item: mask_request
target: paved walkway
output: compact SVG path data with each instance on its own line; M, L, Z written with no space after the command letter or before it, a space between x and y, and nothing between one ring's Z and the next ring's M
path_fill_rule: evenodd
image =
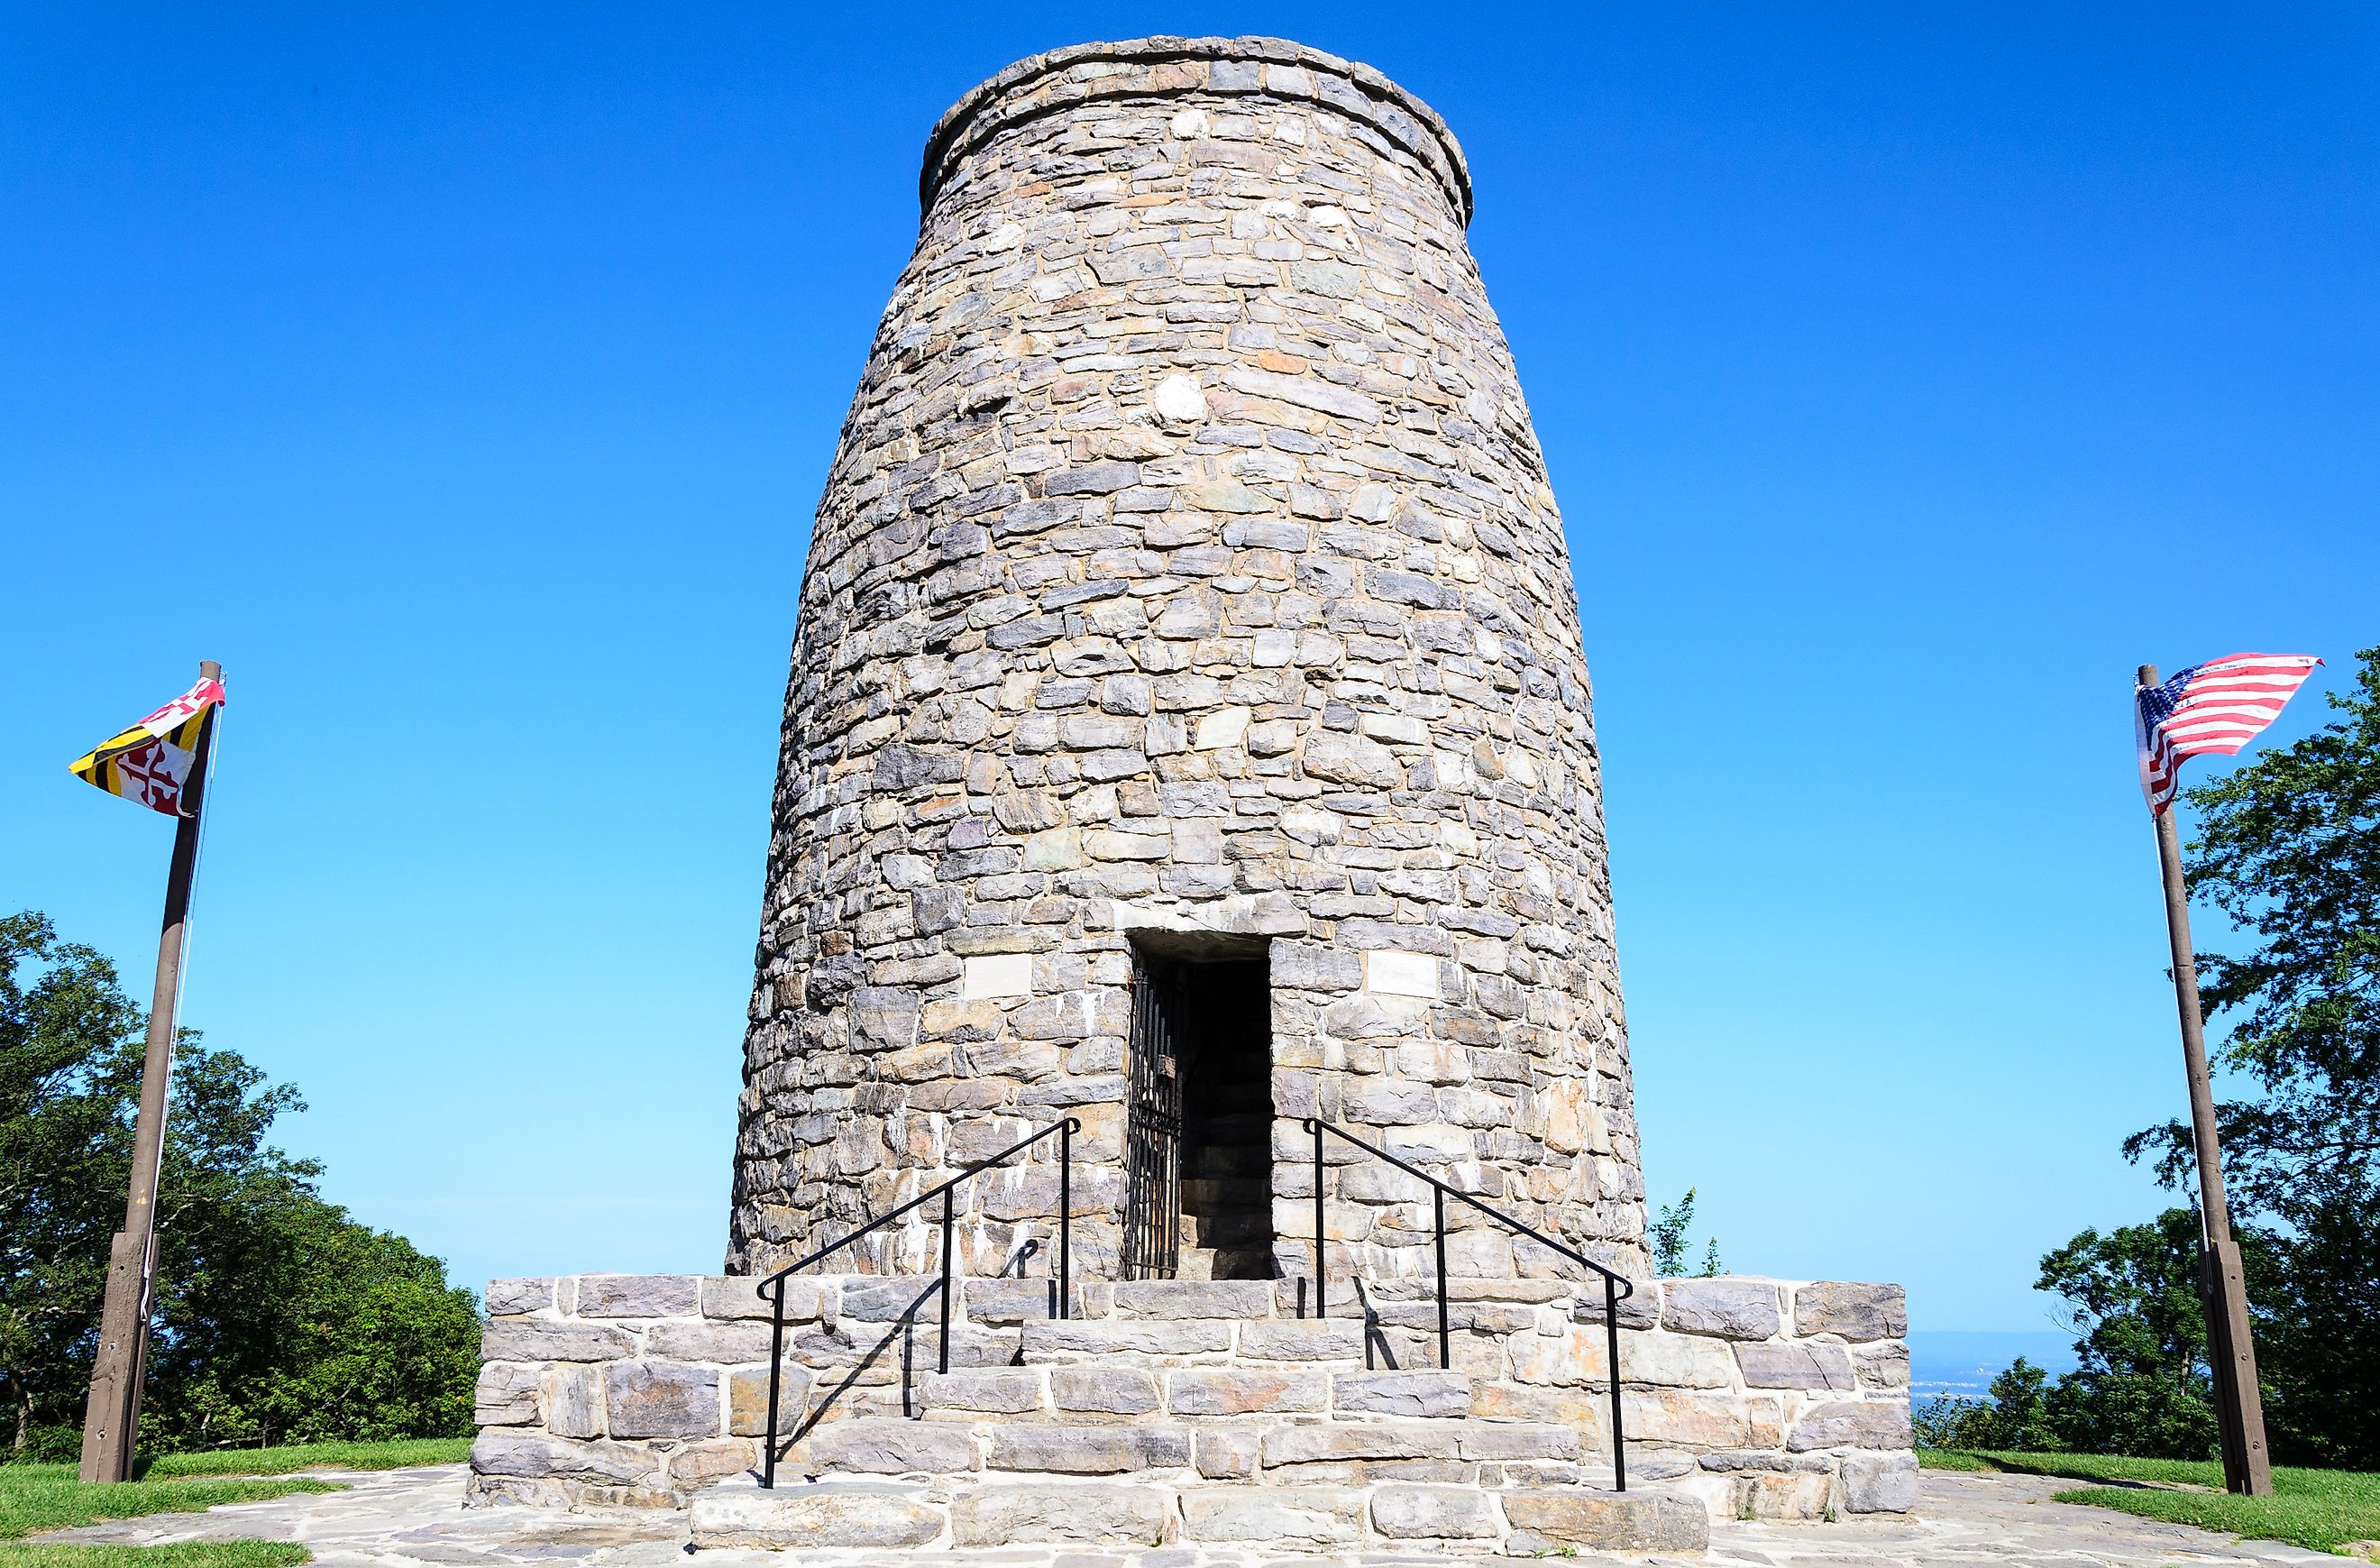
M321 1472L352 1489L220 1507L202 1514L155 1515L38 1537L40 1540L146 1544L211 1538L266 1538L303 1542L325 1568L421 1564L450 1568L556 1562L597 1568L781 1568L800 1561L823 1568L917 1568L914 1554L857 1551L778 1554L689 1550L682 1514L566 1514L520 1508L461 1509L463 1466L443 1465L379 1473ZM2097 1564L2109 1568L2231 1568L2288 1563L2339 1565L2350 1560L2271 1542L2249 1541L2049 1501L2053 1491L2077 1484L2029 1477L1925 1473L1922 1508L1907 1520L1866 1519L1830 1525L1716 1524L1706 1565L1732 1568L1878 1568L1885 1564L1986 1563L2019 1568ZM1382 1568L1402 1563L1441 1568L1513 1561L1431 1552L1299 1554L1187 1548L1141 1550L1034 1548L924 1553L953 1568ZM1618 1560L1581 1557L1588 1568Z

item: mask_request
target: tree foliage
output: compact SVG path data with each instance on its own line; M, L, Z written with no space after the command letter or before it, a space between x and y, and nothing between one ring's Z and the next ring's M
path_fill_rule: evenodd
M470 1293L447 1286L442 1265L398 1237L358 1224L316 1194L317 1163L290 1158L267 1140L274 1119L303 1105L232 1051L210 1049L187 1029L177 1044L158 1212L158 1285L141 1440L150 1449L249 1442L457 1435L469 1429L479 1315ZM110 1238L123 1217L146 1022L101 954L58 938L42 915L0 917L0 1395L6 1397L9 1453L70 1458L76 1447L103 1294Z
M1657 1275L1680 1278L1688 1272L1689 1235L1696 1203L1696 1189L1690 1188L1677 1203L1659 1207L1648 1224L1649 1238ZM1707 1236L1698 1277L1716 1277L1724 1271L1715 1237Z

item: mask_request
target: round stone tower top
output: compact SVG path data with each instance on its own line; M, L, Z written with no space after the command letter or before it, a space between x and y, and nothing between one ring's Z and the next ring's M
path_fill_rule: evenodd
M1152 37L1134 41L1090 43L1037 55L1016 62L963 95L939 121L927 143L920 176L920 210L929 213L942 183L966 154L1010 127L1063 107L1095 99L1177 95L1269 97L1318 102L1378 134L1427 168L1445 194L1457 224L1467 227L1474 205L1469 172L1460 145L1440 116L1422 101L1373 68L1287 40Z

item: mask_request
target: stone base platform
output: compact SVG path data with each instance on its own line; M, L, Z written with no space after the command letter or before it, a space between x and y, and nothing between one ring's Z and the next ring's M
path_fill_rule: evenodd
M1350 1541L1429 1538L1496 1550L1516 1537L1638 1527L1633 1499L1656 1493L1693 1500L1721 1518L1816 1518L1906 1510L1914 1495L1902 1299L1897 1287L1732 1278L1645 1282L1621 1307L1621 1385L1631 1504L1620 1510L1592 1501L1613 1484L1601 1288L1550 1278L1451 1281L1451 1367L1439 1369L1433 1282L1341 1283L1319 1319L1304 1281L1089 1282L1077 1287L1062 1320L1050 1280L968 1280L953 1285L949 1374L937 1375L941 1305L931 1278L834 1275L789 1282L777 1479L819 1509L896 1515L944 1540L979 1539L1033 1487L1058 1487L1074 1503L1129 1493L1126 1525L1200 1539L1280 1507ZM718 1487L752 1488L767 1421L770 1311L747 1277L595 1274L492 1283L469 1498L566 1507L683 1508ZM722 1498L722 1528L771 1528L768 1505ZM883 1502L817 1501L898 1495L912 1515Z
M1416 1484L1257 1486L1099 1482L1001 1484L952 1487L818 1482L767 1490L721 1488L694 1500L690 1538L694 1547L770 1550L836 1548L957 1548L1057 1544L1126 1546L1220 1545L1393 1550L1456 1545L1473 1551L1528 1556L1591 1550L1636 1553L1700 1553L1709 1543L1707 1511L1690 1498L1647 1492L1620 1493L1576 1489L1486 1490L1467 1486Z

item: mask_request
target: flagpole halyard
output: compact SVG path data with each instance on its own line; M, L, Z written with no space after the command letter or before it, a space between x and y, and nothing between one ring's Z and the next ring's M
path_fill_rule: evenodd
M2208 1362L2217 1410L2227 1490L2250 1495L2270 1495L2273 1488L2240 1254L2232 1234L2204 1032L2189 917L2187 884L2173 813L2169 805L2152 810L2158 844L2178 1014L2185 1060L2204 1242L2201 1265L2201 1290L2208 1337ZM2139 691L2159 685L2155 665L2142 665L2137 675Z
M90 1387L80 1456L80 1478L87 1482L130 1480L143 1388L155 1269L154 1231L183 954L218 709L211 705L199 715L200 723L177 818L146 1039L125 1222L112 1242L99 1345ZM219 682L221 666L209 660L200 663L201 682Z

